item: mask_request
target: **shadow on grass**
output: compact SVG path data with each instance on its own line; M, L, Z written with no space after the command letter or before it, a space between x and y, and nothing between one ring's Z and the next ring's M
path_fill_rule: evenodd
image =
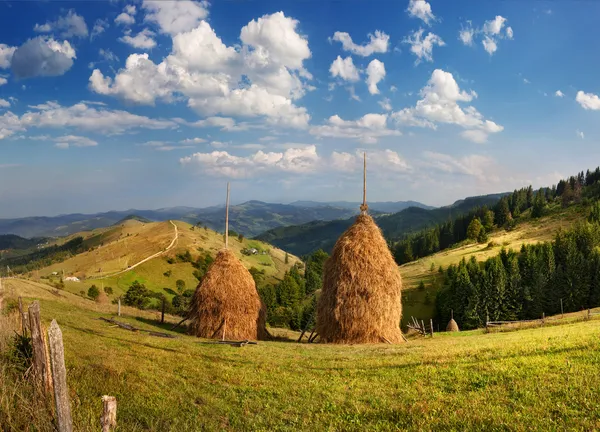
M187 325L184 323L179 326L175 329L171 330L175 324L169 322L161 323L155 319L151 319L142 317L135 317L134 319L139 322L155 327L159 328L163 330L175 332L181 334L187 334Z

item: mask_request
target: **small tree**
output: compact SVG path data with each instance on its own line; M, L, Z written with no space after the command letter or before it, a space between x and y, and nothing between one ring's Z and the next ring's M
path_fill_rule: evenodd
M478 218L474 218L469 225L467 229L467 237L468 239L473 241L477 240L481 230L483 229L483 227L479 219Z
M111 295L113 294L113 290L112 287L108 286L106 287L104 287L104 291L107 295Z
M127 291L123 299L125 305L136 307L140 309L144 309L148 304L150 300L148 295L150 294L145 285L140 283L136 279L132 284Z
M238 238L239 242L243 242L244 238L244 235L240 233L238 236Z
M88 290L87 294L89 298L94 299L92 300L97 300L98 297L100 293L99 289L94 285L92 285Z
M600 223L600 201L596 201L592 206L588 217L588 221L591 223Z
M420 291L424 291L425 290L425 286L424 281L421 280L418 286L418 290Z
M435 264L436 263L432 262L430 268L430 272L434 273L433 272L435 271Z
M285 254L285 258L284 260L285 264L289 264L289 256L287 252Z
M186 285L184 280L178 279L176 282L176 288L179 293L182 293L185 289Z
M478 243L486 243L488 240L488 236L485 230L486 229L481 229L478 235L477 239Z

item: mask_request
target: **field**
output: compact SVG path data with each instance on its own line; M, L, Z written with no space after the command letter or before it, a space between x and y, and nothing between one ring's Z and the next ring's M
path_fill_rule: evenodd
M436 285L441 280L441 276L438 272L440 265L445 269L452 264L458 264L463 258L468 260L474 257L479 261L498 255L502 248L519 250L523 244L529 244L547 241L551 241L558 230L569 228L576 222L584 218L581 207L573 206L566 209L555 207L550 215L539 219L527 219L517 225L515 229L508 231L503 229L497 230L489 235L488 243L480 244L471 242L454 247L400 266L405 291L403 295L404 309L404 319L410 319L411 315L425 319L433 316ZM425 282L426 289L422 291L416 289L421 281ZM427 305L425 297L429 293L430 301Z
M86 292L90 285L113 287L113 297L123 294L134 280L145 284L148 289L170 296L163 288L174 290L176 280L180 279L185 282L187 288L195 288L198 281L193 275L194 269L190 263L182 262L168 263L165 259L189 250L194 259L208 252L214 257L223 246L223 235L211 230L195 227L182 221L145 223L134 220L129 220L120 225L76 234L59 240L63 243L77 236L83 236L89 250L63 262L52 265L33 274L34 277L51 277L55 271L58 275L51 279L56 281L61 275L78 277L82 282L65 282L66 290L75 293ZM285 264L285 252L281 250L256 240L244 239L240 240L236 237L229 240L230 248L242 261L247 268L254 267L265 272L265 281L274 282L282 278L286 270L300 260L289 254L288 264ZM178 227L178 237L172 249L128 271L128 267L166 249L171 244L175 233L173 223ZM240 251L245 248L255 248L260 252L255 255L245 256ZM164 275L170 271L170 276Z
M56 317L64 334L71 403L77 431L97 431L101 407L100 396L107 394L117 396L119 431L274 430L386 431L397 430L594 430L600 428L600 400L596 391L600 386L600 319L505 333L484 334L481 330L454 334L436 334L433 339L412 339L404 345L369 345L343 346L298 344L290 341L265 342L241 348L218 345L180 334L177 339L165 340L112 327L96 318L114 313L114 305L101 305L66 292L56 295L45 285L19 280L3 280L5 305L20 294L28 304L34 297L40 300L44 325ZM41 431L52 431L47 411L35 411L27 384L18 381L4 357L0 357L0 430L25 431L25 424ZM156 314L125 308L123 320L142 328L157 330ZM0 328L15 324L13 319L3 317Z

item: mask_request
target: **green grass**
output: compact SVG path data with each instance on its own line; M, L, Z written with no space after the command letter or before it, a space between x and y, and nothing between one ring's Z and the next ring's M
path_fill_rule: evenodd
M400 346L380 345L341 346L282 342L261 342L257 345L238 348L218 345L180 334L177 339L166 340L111 327L96 318L108 315L115 307L99 305L68 294L58 298L43 287L11 280L5 292L25 295L27 299L40 298L44 324L56 317L64 333L69 385L76 431L97 431L103 393L117 396L119 431L305 430L309 431L420 430L594 430L600 428L600 401L597 391L600 386L600 320L504 333L485 334L479 331L435 335L433 339L415 339ZM26 400L6 398L14 375L4 368L0 380L5 380L0 390L0 430L21 430L30 422L43 431L51 429L37 420L45 417L34 413ZM157 329L153 314L126 308L123 320L148 329Z

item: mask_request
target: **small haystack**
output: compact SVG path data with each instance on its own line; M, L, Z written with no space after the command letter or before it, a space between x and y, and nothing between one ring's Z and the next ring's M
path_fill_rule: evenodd
M366 214L366 186L363 191L363 203L360 214L353 225L340 237L336 243L331 256L325 264L323 288L318 304L317 313L317 332L322 342L331 343L399 343L403 341L400 325L402 308L401 303L402 282L400 273L381 231L372 218Z
M449 332L456 332L460 331L458 325L454 319L453 318L453 310L451 313L451 319L448 324L446 328L446 331Z
M193 296L188 317L190 321L189 332L197 337L242 340L257 340L266 338L266 308L259 297L253 277L232 251L228 250L228 225L229 185L228 183L227 197L225 249L219 251L214 261L208 269L202 281L198 286Z

